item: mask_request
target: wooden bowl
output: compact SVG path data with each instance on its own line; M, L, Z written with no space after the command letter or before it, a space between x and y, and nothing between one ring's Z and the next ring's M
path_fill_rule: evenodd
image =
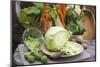
M85 15L81 18L80 23L81 26L86 30L82 36L85 40L90 40L95 39L96 35L95 37L96 33L96 28L95 17L92 11L88 9L83 9Z

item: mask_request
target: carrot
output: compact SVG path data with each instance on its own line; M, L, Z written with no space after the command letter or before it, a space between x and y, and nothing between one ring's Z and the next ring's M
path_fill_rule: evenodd
M66 5L64 4L60 6L63 7L61 9L62 13L65 19L66 11Z
M64 4L59 4L55 5L57 6L57 11L61 21L64 27L66 27L65 23L64 19L65 21L66 9L66 5Z
M44 32L46 32L49 28L50 27L52 26L52 22L51 17L49 13L49 4L45 3L44 6L44 8L42 9L44 9L41 16L40 21L41 30Z

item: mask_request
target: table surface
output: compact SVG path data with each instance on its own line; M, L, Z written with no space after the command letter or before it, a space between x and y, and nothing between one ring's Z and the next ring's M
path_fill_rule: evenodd
M83 50L85 51L80 54L72 57L64 58L58 58L57 60L53 60L49 59L47 63L47 64L58 63L63 63L76 62L85 62L89 61L87 62L92 61L96 61L96 51L95 47L96 49L95 44L95 40L91 40L93 41L89 41L86 43L88 46L89 47L85 50ZM38 61L34 61L36 62L30 64L30 63L26 60L25 61L24 54L24 53L28 51L26 47L25 48L24 44L19 44L19 45L16 50L13 57L14 57L14 58L16 65L31 65L31 64L34 65L40 64L42 63Z

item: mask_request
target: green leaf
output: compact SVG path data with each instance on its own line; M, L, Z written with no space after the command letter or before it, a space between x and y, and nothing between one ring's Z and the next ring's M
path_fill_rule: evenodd
M79 23L77 23L78 28L78 32L79 34L83 34L85 31L86 30L82 27L81 27Z
M36 7L40 8L38 9L43 9L43 3L34 3Z
M76 24L74 23L70 23L68 26L67 30L69 30L73 33L77 32L78 28Z
M29 15L33 13L34 14L38 14L42 11L38 8L39 7L34 6L30 7L22 9L22 11L26 12L26 14L30 14Z
M20 22L24 28L34 27L35 26L35 22L34 18L28 15L23 11L21 11L19 17Z

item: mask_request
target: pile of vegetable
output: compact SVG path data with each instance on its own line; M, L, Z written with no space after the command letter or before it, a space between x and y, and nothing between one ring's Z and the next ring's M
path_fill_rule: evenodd
M46 46L49 51L62 51L66 53L68 55L73 55L79 51L80 51L80 48L73 46L69 41L69 40L71 36L71 32L69 31L68 31L62 27L56 26L58 27L50 27L50 28L45 35L46 42Z
M30 6L32 7L23 8L20 12L19 19L21 24L24 28L37 27L39 23L38 24L39 21L41 9L37 6Z
M73 32L74 35L82 35L84 33L85 29L81 26L80 25L80 20L81 18L84 14L82 10L82 9L79 8L79 6L78 6L73 5L69 6L69 8L65 21L67 24L67 30L71 30L69 31Z
M25 53L24 55L25 59L29 61L31 63L32 63L36 60L41 61L41 63L46 63L48 59L48 57L47 56L42 54L39 48L40 46L40 42L38 38L35 38L31 36L28 36L25 38L25 42L26 46L30 49L30 51Z
M40 3L34 3L33 6L32 6L25 8L21 9L19 17L20 22L24 28L28 28L33 27L40 29L45 35L44 37L45 39L46 45L45 45L48 50L51 51L55 52L58 51L62 51L66 53L66 55L73 55L80 50L79 48L72 46L70 42L69 41L70 37L71 39L71 35L78 34L76 35L81 34L83 34L85 30L85 29L80 26L80 20L81 18L84 14L82 10L83 9L81 9L74 5L73 7L65 4L56 4ZM31 63L32 63L36 60L41 61L41 63L46 63L48 59L49 58L45 55L41 53L40 48L40 44L42 43L40 43L38 38L34 38L34 37L29 36L25 38L25 42L27 46L27 47L31 49L32 50L28 52L24 55L26 59L27 60Z
M29 52L28 52L24 54L25 59L29 61L27 62L34 63L36 59L37 60L42 62L40 63L44 63L42 64L47 63L48 59L48 57L47 56L40 53L39 51L34 50Z
M23 8L20 12L20 16L19 18L21 23L24 28L28 28L32 27L39 28L42 32L46 33L49 28L53 26L59 26L63 27L67 30L69 30L74 34L83 34L85 30L84 27L83 29L81 25L80 27L80 20L81 18L84 14L81 8L80 10L80 7L78 7L75 5L58 4L45 3L34 3L33 6L27 7L28 8Z
M25 38L25 43L29 49L30 48L32 50L39 49L39 47L40 43L38 38L34 38L30 36L29 36Z

